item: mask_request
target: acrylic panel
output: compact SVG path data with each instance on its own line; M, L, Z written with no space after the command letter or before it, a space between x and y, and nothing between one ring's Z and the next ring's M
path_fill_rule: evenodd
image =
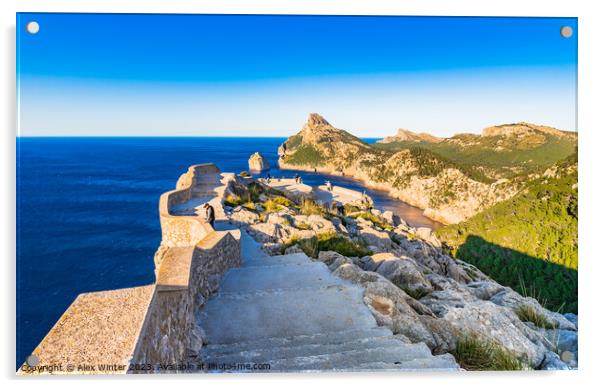
M578 213L576 96L577 92L577 18L464 17L19 13L17 17L17 374L51 374L355 372L576 369L578 364L577 225Z

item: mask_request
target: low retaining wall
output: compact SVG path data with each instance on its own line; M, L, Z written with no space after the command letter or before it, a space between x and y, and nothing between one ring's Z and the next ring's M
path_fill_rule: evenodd
M216 174L221 172L214 164L200 164L189 167L188 171L180 176L177 182L175 190L169 191L161 195L159 202L159 215L161 224L162 236L162 244L167 246L178 247L190 246L195 244L214 230L210 225L202 221L199 217L191 216L178 216L170 214L170 209L175 206L186 202L192 199L193 195L193 191L198 185L200 178L203 174Z
M156 282L146 286L82 294L77 297L33 353L39 361L35 366L22 365L17 374L87 374L172 372L188 360L189 353L197 351L202 345L202 339L195 329L195 312L216 289L220 278L227 269L240 265L240 230L215 231L199 217L177 216L169 214L169 207L190 199L201 174L213 174L220 172L215 165L193 165L178 181L178 189L163 194L159 202L163 240L155 256Z
M144 368L132 373L146 373L151 371L168 372L161 365L174 365L185 363L189 354L196 354L202 345L202 340L199 333L194 333L195 322L194 313L216 289L220 278L227 269L240 265L240 231L216 232L215 235L201 241L191 250L179 250L176 255L181 256L164 260L158 273L155 295L149 309L131 364ZM181 271L187 273L186 284L178 283L178 275ZM190 265L185 264L190 260Z

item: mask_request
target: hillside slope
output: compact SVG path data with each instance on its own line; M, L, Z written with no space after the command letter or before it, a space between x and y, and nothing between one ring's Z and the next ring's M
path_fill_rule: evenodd
M449 138L433 141L421 135L410 136L404 133L399 133L395 136L386 138L377 143L376 147L392 151L396 151L418 147L430 150L459 164L472 166L491 179L511 178L517 175L540 172L573 153L577 143L577 134L570 132L565 132L554 128L526 123L517 123L484 128L482 135L474 134L458 134Z
M473 264L499 282L527 295L535 296L538 300L546 301L549 307L565 311L576 312L577 304L577 269L578 265L577 230L578 217L577 206L578 191L577 186L577 156L575 154L550 168L539 178L529 182L521 192L513 198L502 202L460 224L447 226L437 231L437 235L448 245L455 257Z

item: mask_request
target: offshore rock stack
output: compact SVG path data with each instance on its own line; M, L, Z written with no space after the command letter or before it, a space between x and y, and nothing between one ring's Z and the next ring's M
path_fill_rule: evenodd
M269 163L266 158L263 157L259 152L255 152L255 153L251 155L248 161L249 170L256 172L262 172L270 169L270 167Z

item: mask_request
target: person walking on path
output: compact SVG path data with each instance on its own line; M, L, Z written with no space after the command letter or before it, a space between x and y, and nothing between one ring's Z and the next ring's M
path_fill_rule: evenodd
M202 208L204 208L206 213L205 216L205 221L209 223L210 224L212 228L214 228L215 216L215 211L213 207L209 203L205 203Z

